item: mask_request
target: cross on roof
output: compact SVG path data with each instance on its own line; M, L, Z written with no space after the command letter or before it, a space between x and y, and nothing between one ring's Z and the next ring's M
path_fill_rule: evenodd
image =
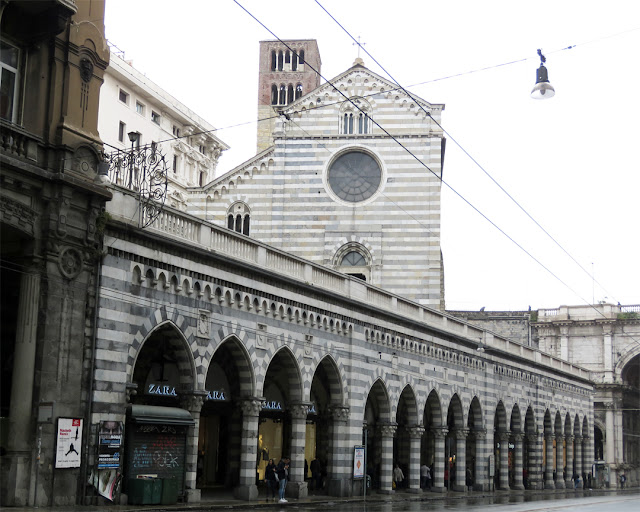
M360 50L363 46L367 44L368 43L362 43L360 42L361 38L361 36L358 36L358 41L351 44L353 45L357 45L358 47L358 53L357 57L360 58Z

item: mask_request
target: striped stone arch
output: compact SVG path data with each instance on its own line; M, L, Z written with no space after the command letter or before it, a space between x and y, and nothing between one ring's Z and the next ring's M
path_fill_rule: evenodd
M482 410L482 405L477 395L474 395L472 399L468 408L467 421L467 427L474 430L480 430L484 429L484 420Z
M511 409L510 418L509 430L514 433L523 431L523 422L521 413L520 408L517 403L514 403Z
M392 410L392 417L397 417L400 401L404 399L408 420L408 425L418 425L422 424L422 418L418 414L416 394L412 385L408 383L402 388L402 391L396 400L393 401Z
M312 368L311 379L304 381L304 399L308 400L310 396L312 381L319 366L323 365L328 376L330 392L332 399L332 404L337 405L343 405L347 404L349 400L348 391L349 390L346 375L346 370L342 362L337 361L332 354L328 354L320 355L315 353L310 367Z
M221 367L226 368L232 367L235 369L234 373L234 377L237 381L240 391L240 397L249 397L256 396L256 383L253 366L250 355L246 347L246 340L243 341L237 334L230 334L220 341L212 352L205 361L206 367L206 371L204 377L205 382L211 363L218 353L222 353L221 348L225 347L224 355L220 361ZM207 348L212 347L211 343Z
M546 435L550 435L554 433L553 417L550 408L545 408L542 424L543 428L543 433Z
M269 366L277 358L284 358L291 368L288 375L288 383L289 399L292 403L301 402L303 398L303 376L301 370L302 367L300 363L303 357L296 357L296 355L289 346L282 342L279 345L268 358L264 357L260 366L261 373L256 375L256 392L257 396L263 396L265 383Z
M432 388L427 397L425 404L423 416L424 420L424 427L440 427L447 424L444 417L443 419L443 408L441 399L436 388ZM431 419L431 424L427 421L427 417Z
M533 406L529 404L526 409L525 417L524 422L524 432L528 434L533 434L537 433L539 429L537 424L536 417Z
M223 203L226 203L226 211L234 204L238 202L244 203L245 205L249 206L249 200L246 194L229 194ZM241 175L237 174L236 178Z
M391 411L389 391L382 378L377 378L368 389L368 391L365 395L363 414L366 414L366 404L370 395L376 403L378 407L378 421L383 422L391 422Z
M564 431L565 435L570 435L573 431L573 423L571 419L571 414L567 411L564 417Z
M181 315L176 307L162 306L151 314L144 322L134 336L128 351L126 369L127 381L132 383L136 361L146 340L161 328L169 328L177 335L171 338L170 342L175 349L182 348L176 352L180 354L185 353L186 357L180 357L177 364L181 376L180 383L188 389L203 389L198 386L203 369L195 363L193 355L197 345L194 330L190 328L189 319Z
M354 234L347 237L345 236L340 238L338 242L336 242L330 252L331 265L340 265L341 259L349 249L356 247L361 247L367 254L370 258L370 262L367 264L372 264L377 260L375 250L367 240L360 236Z
M506 409L504 404L502 400L499 400L495 407L494 422L494 430L496 431L503 432L508 430L509 422L508 424Z
M464 411L462 400L458 393L454 393L448 403L447 412L447 424L451 427L457 429L461 429L466 427ZM450 419L452 420L452 424L448 424Z
M588 419L586 414L583 418L582 431L582 436L586 436L593 437L593 433L590 429ZM605 429L601 431L604 433L607 430ZM590 428L593 429L593 427Z
M553 426L553 430L556 435L562 435L563 433L563 417L560 411L556 411L553 421L554 425Z
M290 334L285 337L283 333L280 336L272 337L265 336L264 346L258 347L262 354L260 357L256 356L253 339L250 346L247 346L248 350L253 354L252 358L256 383L256 393L262 393L267 370L273 358L281 348L285 347L291 352L296 362L296 368L302 382L304 381L303 377L308 378L309 371L303 376L301 368L304 370L303 356L305 349L299 346ZM295 346L295 352L292 352L289 346Z
M580 413L576 413L572 429L573 435L577 436L581 435L581 422Z

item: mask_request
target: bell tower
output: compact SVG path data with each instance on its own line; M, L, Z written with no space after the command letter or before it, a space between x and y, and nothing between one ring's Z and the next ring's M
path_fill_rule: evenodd
M273 132L275 125L275 118L281 109L302 96L317 88L320 84L321 61L318 46L316 40L260 41L258 105L257 152L262 152L273 144Z

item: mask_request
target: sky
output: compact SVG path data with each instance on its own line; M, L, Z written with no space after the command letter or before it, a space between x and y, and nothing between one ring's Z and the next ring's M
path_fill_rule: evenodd
M217 128L216 135L232 147L221 156L217 172L228 171L256 154L256 135L259 41L275 39L316 39L320 50L323 81L330 80L351 67L359 52L353 37L364 44L360 54L366 67L385 78L391 77L413 94L429 102L446 104L441 121L447 138L442 195L442 250L444 259L446 308L450 310L524 310L605 302L640 305L640 3L634 0L533 2L515 1L407 1L298 0L294 2L251 0L106 0L106 38L120 49L133 66ZM542 101L529 98L540 62L538 48L542 49L555 97Z

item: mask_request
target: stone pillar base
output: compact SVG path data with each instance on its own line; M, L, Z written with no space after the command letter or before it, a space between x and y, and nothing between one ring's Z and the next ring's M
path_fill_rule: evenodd
M393 490L384 489L380 489L376 492L379 494L383 494L386 495L390 494L394 494L396 492Z
M2 505L7 506L25 506L29 505L30 470L30 454L27 452L9 452L4 456L2 476L3 481L2 486ZM5 468L7 458L10 463ZM43 505L47 505L44 501Z
M409 488L405 490L407 491L405 492L412 493L422 493L422 489L418 488Z
M432 487L431 490L431 492L442 493L446 492L446 488L444 487Z
M257 486L254 484L249 485L240 485L234 488L233 492L234 498L241 500L250 501L257 500L259 495Z
M544 482L544 489L556 489L555 482L552 480L548 480Z
M556 480L555 484L555 488L558 489L565 489L565 484L564 480Z
M511 488L511 489L518 490L524 490L525 488L526 487L522 484L514 484Z
M187 504L188 503L197 503L201 502L201 490L199 489L186 489L185 495Z
M451 488L451 490L455 491L456 492L466 492L467 488L466 489L466 485L453 484Z
M352 495L351 482L349 479L329 479L326 483L327 493L329 496L342 497L347 497Z
M307 482L294 482L288 481L285 492L286 496L298 499L302 498L306 498L308 495L308 487Z

